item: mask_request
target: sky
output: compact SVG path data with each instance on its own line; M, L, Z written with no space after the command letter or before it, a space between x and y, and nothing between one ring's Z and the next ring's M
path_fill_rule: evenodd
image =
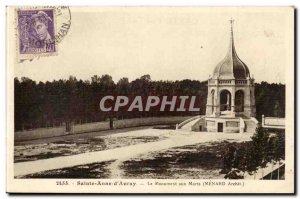
M126 8L87 8L71 7L72 24L68 33L58 45L58 51L57 55L16 63L14 68L16 77L28 77L37 81L49 81L61 79L67 79L71 75L79 79L90 80L91 76L107 74L111 75L116 83L121 77L128 77L130 81L134 80L145 74L149 74L152 80L177 80L188 79L204 81L211 75L215 67L226 55L230 39L230 18L234 19L233 29L235 45L238 56L247 66L257 82L266 81L270 83L286 83L286 71L293 58L291 48L293 48L293 26L291 26L291 16L286 13L292 10L285 8L208 8L193 8L189 7L173 8L166 7L140 8L136 7Z

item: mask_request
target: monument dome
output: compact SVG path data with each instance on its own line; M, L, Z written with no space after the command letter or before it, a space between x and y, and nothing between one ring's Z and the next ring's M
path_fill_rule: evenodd
M223 60L215 67L213 74L213 78L216 79L246 79L251 76L248 68L247 66L238 56L235 49L234 42L232 26L231 27L231 34L229 48L227 54Z

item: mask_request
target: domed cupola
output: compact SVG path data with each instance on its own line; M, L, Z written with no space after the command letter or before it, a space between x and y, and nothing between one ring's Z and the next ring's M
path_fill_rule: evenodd
M226 56L215 68L213 74L213 79L246 79L251 76L248 68L244 62L239 58L236 52L234 44L233 31L232 25L233 21L232 19L231 22L231 34L229 48Z

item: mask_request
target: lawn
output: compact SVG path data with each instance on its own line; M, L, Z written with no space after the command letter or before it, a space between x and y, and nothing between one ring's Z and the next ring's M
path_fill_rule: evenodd
M122 162L118 169L120 169L123 175L122 178L139 179L147 178L151 179L223 179L225 174L219 174L223 166L223 161L222 156L228 147L230 145L237 146L244 143L231 142L231 140L226 140L221 142L210 142L171 148L166 150L144 154L134 158ZM115 162L115 160L107 161L71 167L40 172L23 176L19 176L19 178L111 178L112 170L111 164Z
M43 159L53 158L63 156L67 156L90 152L107 150L122 147L144 143L152 142L162 140L166 138L161 132L161 131L153 128L153 133L149 134L140 134L135 131L130 132L126 133L115 134L102 136L98 136L74 139L66 140L62 137L61 141L55 141L46 143L23 145L16 145L14 148L14 163L20 162L33 161Z

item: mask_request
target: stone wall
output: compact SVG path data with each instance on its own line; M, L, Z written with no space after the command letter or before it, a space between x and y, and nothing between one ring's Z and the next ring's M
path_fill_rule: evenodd
M96 122L94 123L78 124L73 126L73 130L72 132L73 134L89 132L98 131L106 130L110 129L109 122Z
M21 141L38 139L42 138L49 137L61 136L67 134L65 131L66 130L65 126L59 126L61 127L47 128L40 128L32 130L21 131L15 132L15 141Z
M140 126L162 125L175 124L177 124L191 117L192 116L187 116L183 117L180 116L176 117L159 117L143 118L127 119L114 121L114 128L118 128L116 129L123 128Z
M210 117L212 118L207 117L205 118L206 126L206 130L209 132L218 132L218 123L222 123L223 125L223 131L221 132L228 133L239 133L240 131L240 122L239 118L218 118Z
M205 118L204 116L202 117L193 125L191 129L193 130L191 131L196 131L198 132L202 131L206 131L205 122Z
M49 128L42 128L31 130L21 131L15 132L15 141L22 141L38 139L52 137L61 136L69 134L76 134L97 131L110 130L109 120L105 122L101 122L81 124L72 125L71 132L67 133L65 125L59 127ZM144 126L177 124L191 117L189 116L177 116L175 117L159 117L143 118L139 118L119 120L114 121L114 128L117 129L132 127Z

